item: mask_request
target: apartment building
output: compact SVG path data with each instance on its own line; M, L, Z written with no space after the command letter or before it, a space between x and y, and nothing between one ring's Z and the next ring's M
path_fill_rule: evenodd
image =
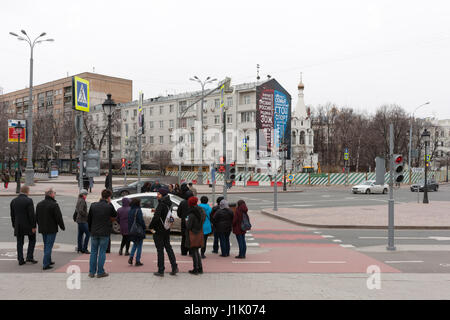
M0 95L0 112L6 114L9 119L26 119L30 105L32 105L34 130L37 136L33 143L34 160L37 166L41 165L44 157L48 157L49 149L44 146L54 147L56 143L61 143L62 147L59 153L60 164L64 170L68 170L77 156L75 149L74 111L72 108L73 100L72 76L33 86L32 104L29 99L29 92L28 88ZM125 103L132 100L132 81L125 79L93 73L87 72L75 75L90 82L90 107L101 105L106 98L107 93L111 93L116 103Z

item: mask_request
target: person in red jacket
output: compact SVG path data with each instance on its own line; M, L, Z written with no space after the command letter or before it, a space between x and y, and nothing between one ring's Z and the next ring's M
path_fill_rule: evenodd
M233 219L232 228L233 226L233 232L236 236L237 241L239 246L239 255L234 258L239 259L245 259L246 255L246 244L245 237L246 231L243 231L241 227L242 222L244 213L247 214L248 210L245 201L241 200L239 200L237 204L237 206Z

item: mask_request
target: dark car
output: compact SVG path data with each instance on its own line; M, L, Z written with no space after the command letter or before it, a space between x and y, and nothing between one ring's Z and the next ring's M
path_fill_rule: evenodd
M432 179L427 181L427 191L438 191L439 187L439 184L434 180ZM410 189L411 189L412 192L417 192L419 189L419 192L423 192L424 190L425 181L423 180L419 182L419 183L411 185Z
M113 187L113 198L123 197L128 195L137 193L138 181L136 181L126 186L117 187ZM141 180L140 184L141 186L141 190L145 183L149 182L152 186L155 181L156 180L142 179ZM160 183L162 187L164 187L168 188L168 186L164 184Z

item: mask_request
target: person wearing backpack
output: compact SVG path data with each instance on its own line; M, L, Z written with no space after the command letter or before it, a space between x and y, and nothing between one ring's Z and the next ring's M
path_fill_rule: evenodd
M251 227L248 216L248 209L245 202L242 200L238 200L237 207L233 219L232 228L233 226L233 232L236 236L237 241L239 246L239 255L234 258L238 259L245 259L246 255L246 251L247 247L246 248L245 234Z
M157 194L158 204L149 228L154 231L153 238L157 249L158 263L158 271L153 274L157 276L163 277L165 268L164 263L164 249L165 249L172 267L172 271L169 275L176 275L179 271L174 252L170 243L170 228L174 220L174 217L171 210L172 204L168 190L164 188L160 188Z
M206 215L206 218L203 225L204 241L204 245L201 249L201 257L202 259L206 258L205 254L206 250L206 246L208 237L212 232L211 216L212 208L209 206L208 201L208 197L204 196L202 196L200 200L202 202L199 205L204 211Z

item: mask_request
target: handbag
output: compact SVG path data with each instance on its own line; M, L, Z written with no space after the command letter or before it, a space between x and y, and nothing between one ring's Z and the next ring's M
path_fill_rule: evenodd
M202 248L204 245L204 238L203 231L200 232L196 234L194 233L190 230L189 233L190 248Z
M252 225L251 225L248 214L245 212L243 212L243 218L241 224L241 230L245 232L251 230Z
M137 209L135 213L134 221L130 229L129 235L134 236L140 238L145 238L145 232L143 228L140 224L137 224Z

